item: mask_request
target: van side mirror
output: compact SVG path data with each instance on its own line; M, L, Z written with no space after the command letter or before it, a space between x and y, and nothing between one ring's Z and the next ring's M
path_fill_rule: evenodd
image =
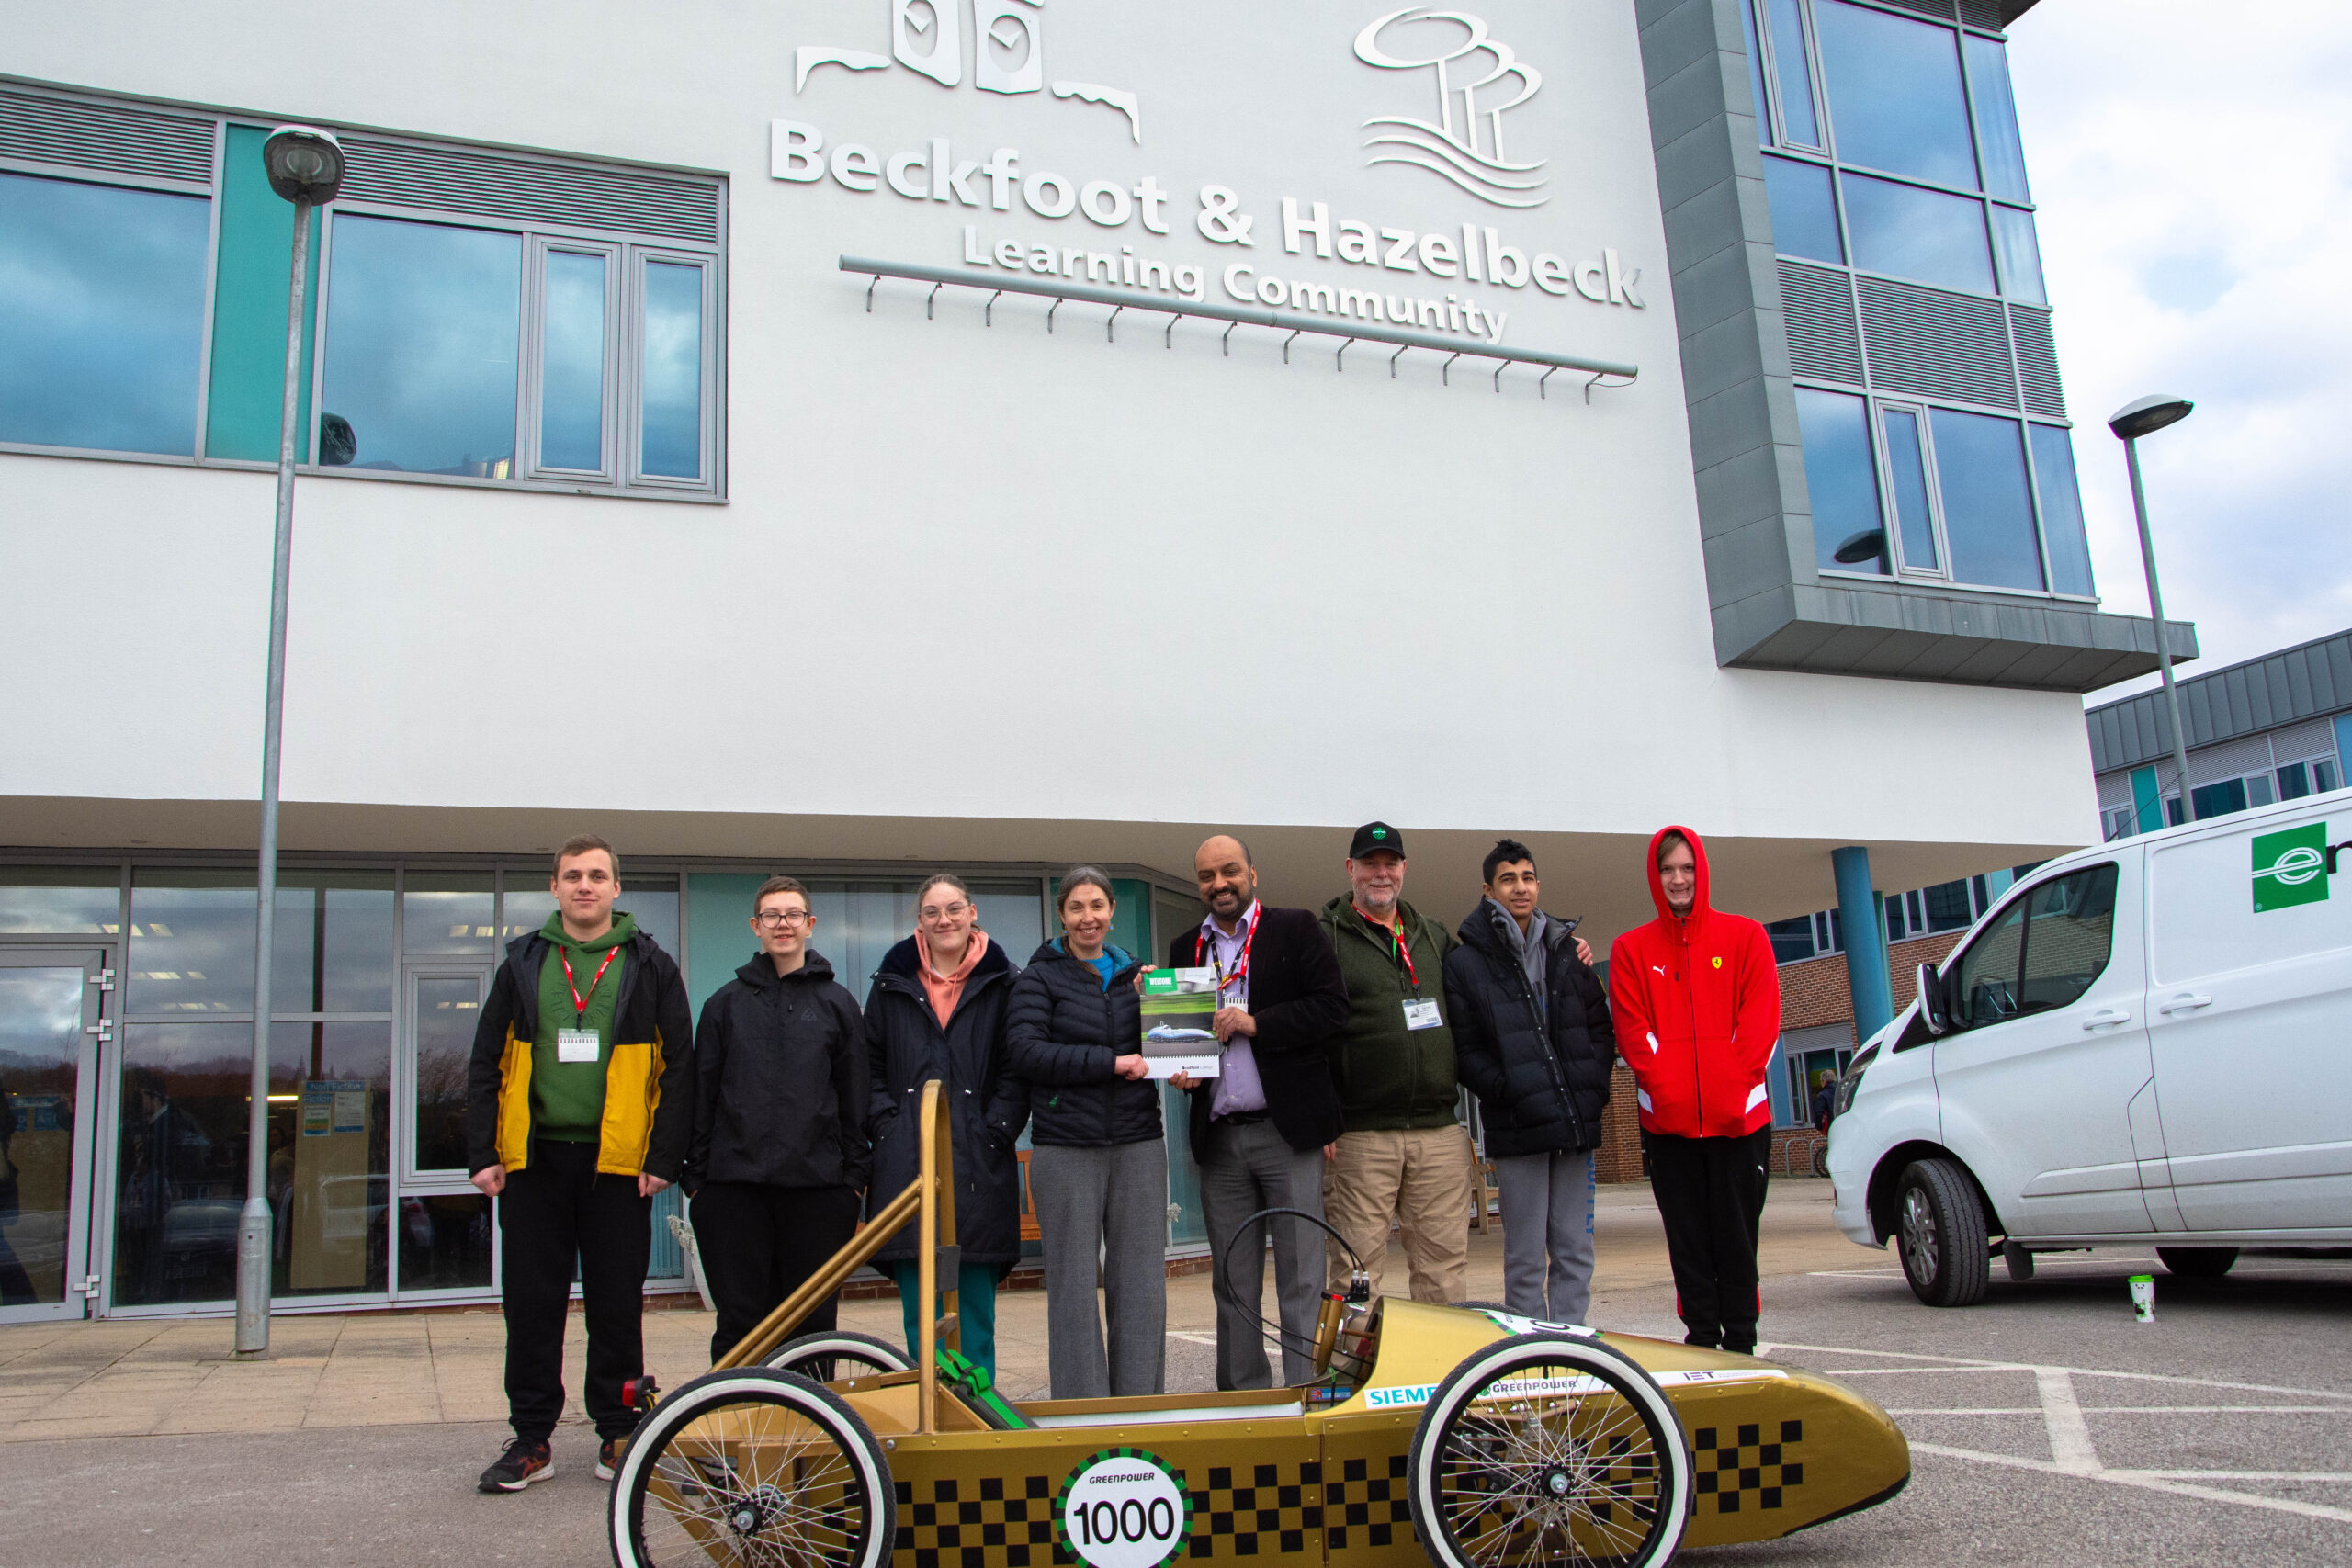
M1920 1004L1920 1016L1928 1034L1939 1037L1951 1032L1951 1024L1940 983L1932 964L1923 962L1918 965L1916 989Z

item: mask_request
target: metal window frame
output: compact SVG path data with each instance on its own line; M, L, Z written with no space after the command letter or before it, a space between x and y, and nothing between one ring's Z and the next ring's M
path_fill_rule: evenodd
M626 486L650 491L679 493L716 493L718 489L716 439L718 383L717 356L713 352L718 296L716 258L707 254L667 245L632 244L628 246L624 312L627 373L622 415ZM699 475L694 479L649 474L643 468L645 278L648 265L673 265L696 267L701 278L701 315Z
M1773 146L1802 149L1827 155L1832 154L1830 124L1812 22L1812 0L1795 0L1800 14L1800 44L1806 85L1820 140L1812 143L1789 141L1785 133L1782 90L1768 0L1742 0L1755 6L1753 16L1762 54L1763 75L1770 103L1771 137Z
M1883 398L1871 395L1872 430L1883 511L1894 513L1889 533L1889 555L1894 565L1895 579L1957 585L1951 570L1952 558L1946 528L1928 400L1906 397ZM1938 554L1938 564L1922 567L1909 562L1904 549L1899 513L1894 511L1891 448L1883 423L1887 412L1909 414L1917 421L1928 511L1928 523L1931 542Z
M542 231L525 233L524 320L522 323L518 457L519 477L579 484L617 484L620 471L618 446L623 365L621 343L624 259L627 248L620 242L576 239ZM543 457L547 290L547 265L549 254L597 256L605 265L602 378L600 391L600 465L593 469L568 468L547 463Z

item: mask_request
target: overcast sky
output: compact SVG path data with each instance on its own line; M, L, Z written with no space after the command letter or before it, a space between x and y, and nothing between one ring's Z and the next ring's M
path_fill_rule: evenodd
M2145 615L2147 603L2120 446L2103 426L2108 414L2143 392L2178 392L2199 405L2189 420L2141 444L2168 615L2197 622L2203 653L2189 674L2352 626L2352 552L2344 535L2352 468L2352 6L2342 0L2273 0L2226 7L2184 0L2043 0L2012 26L2010 55L2099 589L2107 610ZM2092 694L2094 705L2154 681Z

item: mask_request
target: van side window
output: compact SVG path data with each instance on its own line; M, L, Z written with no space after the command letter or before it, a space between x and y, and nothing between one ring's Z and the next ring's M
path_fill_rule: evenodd
M2111 953L2118 869L2110 863L2080 870L2035 886L2015 901L1971 945L1958 964L1957 1010L1962 1026L1974 1028L2071 1005L2086 991L2107 966Z

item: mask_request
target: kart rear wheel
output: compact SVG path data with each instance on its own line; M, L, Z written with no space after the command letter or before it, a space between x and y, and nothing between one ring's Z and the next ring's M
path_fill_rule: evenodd
M878 1337L853 1331L838 1329L814 1332L797 1337L781 1347L764 1363L771 1368L797 1372L819 1382L911 1370L914 1362L898 1346Z
M2155 1250L2169 1274L2186 1279L2218 1279L2227 1274L2237 1260L2240 1249L2235 1247L2160 1247Z
M895 1533L895 1494L887 1458L869 1429L839 1395L795 1373L763 1367L708 1373L674 1392L643 1420L623 1454L611 1492L608 1536L618 1568L706 1568L716 1560L757 1568L881 1568L890 1561Z
M1970 1178L1955 1162L1942 1157L1915 1161L1903 1169L1896 1190L1897 1242L1905 1277L1916 1296L1925 1304L1939 1307L1970 1306L1983 1300L1989 1284L1990 1245L1984 1206Z
M1540 1332L1497 1341L1468 1357L1439 1384L1418 1425L1408 1461L1408 1498L1424 1549L1437 1568L1534 1568L1552 1563L1609 1564L1615 1568L1652 1568L1668 1561L1679 1545L1692 1511L1692 1472L1678 1417L1663 1391L1636 1363L1594 1339Z

